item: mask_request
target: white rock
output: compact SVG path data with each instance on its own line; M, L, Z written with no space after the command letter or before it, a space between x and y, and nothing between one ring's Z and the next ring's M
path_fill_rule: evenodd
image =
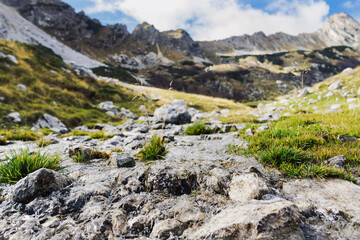
M360 95L360 87L357 92L358 95Z
M331 105L330 109L332 110L336 110L340 108L341 108L341 104L333 104L335 105Z
M269 189L266 184L264 180L255 173L251 173L247 174L240 175L233 177L233 178L229 186L229 197L234 201L240 201L244 202L248 201L252 199L256 199L260 197L262 193L269 191Z
M5 117L10 121L16 123L20 123L21 121L21 117L20 113L16 112L14 112L9 114Z
M347 103L350 103L358 101L359 103L359 99L357 98L349 98L348 100L347 98Z
M360 105L358 104L350 103L348 107L349 107L349 110L355 109L360 107Z
M179 106L185 106L186 108L186 102L184 100L180 99L175 99L172 101L172 105Z
M245 135L252 136L254 135L254 133L251 128L249 128L245 131Z
M353 71L352 70L352 68L349 67L347 68L342 71L344 73Z
M34 127L39 128L48 128L56 132L63 133L65 133L69 131L69 130L59 119L48 114L44 114L42 118L41 117L35 125L34 123Z
M107 102L103 102L98 105L99 108L105 110L107 110L107 112L106 112L108 115L115 116L119 114L119 107L114 105L112 101L105 101ZM110 113L111 112L113 113Z
M268 129L269 127L267 125L263 125L259 127L256 131L257 133L260 132L261 132Z
M334 93L333 92L329 92L324 96L327 98L328 98L334 95Z
M147 110L145 105L142 105L139 107L139 111L146 113L147 111Z
M276 121L280 119L281 118L281 114L277 112L274 112L272 115L272 120L275 120Z
M21 91L26 91L27 89L27 87L26 86L22 84L18 84L16 87Z
M337 82L332 83L328 88L330 90L335 90L341 88L342 84L341 83L337 81Z
M309 92L307 88L306 88L302 90L301 90L299 94L296 96L300 98L301 97L303 97L309 94Z

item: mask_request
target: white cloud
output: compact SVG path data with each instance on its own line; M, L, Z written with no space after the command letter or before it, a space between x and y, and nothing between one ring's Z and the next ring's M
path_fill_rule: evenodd
M325 18L329 12L329 5L323 0L275 0L263 10L253 8L249 5L237 0L90 0L94 2L94 6L86 9L86 13L109 12L113 12L119 10L141 22L145 21L155 25L155 27L162 31L180 28L187 30L195 40L205 40L222 39L227 37L245 34L251 34L258 31L262 31L268 34L274 33L280 31L292 34L296 34L304 32L311 32L320 28Z

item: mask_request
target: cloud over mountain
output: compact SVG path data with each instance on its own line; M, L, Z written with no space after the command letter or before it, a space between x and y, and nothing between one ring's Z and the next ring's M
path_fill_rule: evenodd
M269 3L264 9L257 9L248 4L249 1L231 0L199 0L195 1L191 0L113 0L91 0L95 4L85 10L88 13L111 12L120 11L134 18L140 22L146 21L155 25L155 27L163 31L178 28L182 28L186 30L197 40L203 40L220 39L235 35L250 34L258 31L262 31L268 34L281 31L291 34L296 34L306 32L312 32L320 28L325 18L329 12L329 5L323 0L283 0L269 1Z

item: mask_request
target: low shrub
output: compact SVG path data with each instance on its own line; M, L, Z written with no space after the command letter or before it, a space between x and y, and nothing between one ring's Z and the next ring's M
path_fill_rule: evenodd
M62 160L59 153L51 155L47 152L43 153L39 152L30 153L28 149L22 149L18 152L13 151L9 156L7 155L5 156L6 160L4 164L0 164L0 182L7 183L15 183L24 177L33 172L37 170L42 168L46 168L51 169L57 171L63 169L60 164Z
M164 157L168 152L167 148L165 146L164 142L160 136L154 135L150 140L150 142L146 145L144 147L139 153L138 156L139 159L144 160L156 160L163 159Z
M185 131L185 135L194 135L209 134L213 133L213 131L203 123L195 123L195 124L188 126L186 130Z

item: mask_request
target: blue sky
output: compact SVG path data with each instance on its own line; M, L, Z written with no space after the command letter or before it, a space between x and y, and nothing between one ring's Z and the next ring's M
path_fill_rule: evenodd
M235 35L250 34L258 31L262 31L269 34L281 31L295 35L299 33L316 31L322 25L326 18L335 13L345 12L353 16L356 20L360 20L360 0L349 0L345 1L331 0L63 0L75 8L76 12L83 11L91 17L99 20L104 24L112 24L119 23L126 24L130 33L137 24L146 21L155 25L155 27L162 31L181 28L189 32L194 39L199 40L210 40L221 39Z

